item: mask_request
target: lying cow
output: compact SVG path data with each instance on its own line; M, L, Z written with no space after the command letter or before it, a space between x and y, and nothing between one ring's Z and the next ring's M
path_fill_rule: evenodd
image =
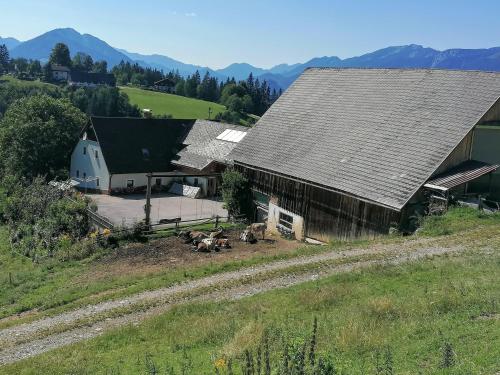
M252 233L250 229L246 229L241 233L240 238L240 240L244 242L253 243L257 242L256 241L254 234Z
M216 242L216 248L223 249L223 248L227 249L231 248L230 243L228 239L217 239Z
M206 238L202 240L196 245L195 246L194 250L198 252L208 252L215 251L217 252L224 248L228 249L229 247L230 249L230 244L228 239L218 239Z
M267 226L265 223L253 223L246 228L246 230L250 231L250 233L254 234L261 233L262 237L262 241L265 237L265 233Z

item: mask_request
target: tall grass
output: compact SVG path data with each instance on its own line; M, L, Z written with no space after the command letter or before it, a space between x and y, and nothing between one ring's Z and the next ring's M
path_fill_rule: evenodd
M423 219L421 226L417 231L418 235L425 236L437 236L448 235L471 229L478 226L483 225L500 224L500 213L488 213L467 207L452 207L444 215L428 216Z

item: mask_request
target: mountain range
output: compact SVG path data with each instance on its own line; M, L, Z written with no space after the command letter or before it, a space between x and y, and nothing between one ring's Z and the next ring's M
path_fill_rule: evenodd
M250 73L261 80L267 80L273 88L281 88L285 89L308 67L416 68L469 69L495 71L500 71L500 47L485 49L450 49L441 51L415 44L389 47L359 56L344 59L334 56L315 57L305 63L285 64L277 65L269 69L259 68L246 63L234 63L222 69L215 70L208 67L184 63L167 56L157 54L147 55L136 53L113 47L104 41L89 34L82 34L71 28L64 28L50 31L27 41L22 42L14 38L0 38L0 44L5 44L9 50L12 57L22 57L47 61L51 50L56 43L61 42L67 44L72 54L83 52L91 55L94 60L107 60L109 68L123 61L137 63L142 66L159 69L165 72L176 70L186 76L198 70L202 76L207 72L220 79L232 77L238 80L247 78Z

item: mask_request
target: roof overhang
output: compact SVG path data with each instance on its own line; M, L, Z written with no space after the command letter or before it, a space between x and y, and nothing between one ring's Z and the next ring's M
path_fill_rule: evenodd
M500 165L492 165L487 163L474 160L468 160L451 169L448 171L433 178L426 183L423 187L430 189L445 192L453 188L461 185L493 172L500 168Z

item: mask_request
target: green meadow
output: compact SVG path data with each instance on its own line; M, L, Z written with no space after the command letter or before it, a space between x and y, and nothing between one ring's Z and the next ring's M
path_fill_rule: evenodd
M224 106L216 103L175 95L147 90L131 87L120 87L120 90L126 93L129 97L131 104L135 104L142 109L151 109L154 115L172 115L173 118L186 119L208 119L209 115L209 107L212 110L210 116L213 120L217 113L221 113L225 110Z

